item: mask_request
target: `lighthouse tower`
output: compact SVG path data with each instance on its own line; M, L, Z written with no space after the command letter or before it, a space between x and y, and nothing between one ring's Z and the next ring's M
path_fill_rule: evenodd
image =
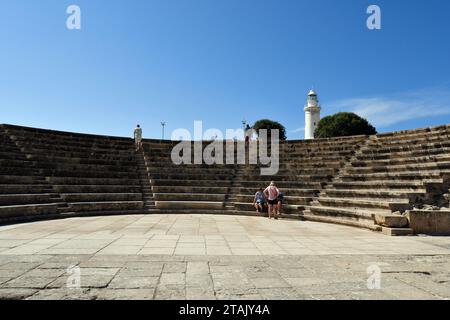
M321 109L316 92L313 90L311 90L308 95L307 104L304 108L305 114L305 139L314 139L314 133L317 126L320 120L320 113Z

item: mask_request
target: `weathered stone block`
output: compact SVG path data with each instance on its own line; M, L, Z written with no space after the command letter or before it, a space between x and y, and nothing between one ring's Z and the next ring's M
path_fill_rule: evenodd
M408 220L405 216L397 215L390 215L376 214L375 216L375 220L376 224L387 227L394 228L402 228L408 226Z
M402 236L411 235L414 233L413 229L409 228L395 228L383 227L382 229L382 233L389 236Z
M408 218L410 227L413 229L416 234L420 233L425 234L442 234L446 235L450 234L450 209L446 210L441 210L437 211L433 210L412 210L406 213L406 217Z

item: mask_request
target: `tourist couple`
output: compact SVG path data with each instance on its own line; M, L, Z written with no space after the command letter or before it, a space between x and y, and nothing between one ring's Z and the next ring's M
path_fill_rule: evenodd
M268 214L270 220L273 214L275 219L278 219L282 205L283 200L284 196L276 186L273 180L268 187L264 190L261 188L255 195L253 204L255 207L257 212L262 212L267 198L268 208Z

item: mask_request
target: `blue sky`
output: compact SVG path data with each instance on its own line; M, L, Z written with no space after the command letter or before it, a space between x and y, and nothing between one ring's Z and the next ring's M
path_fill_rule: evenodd
M161 120L167 121L167 134L178 127L193 130L193 120L202 120L205 128L239 128L243 118L251 123L261 118L275 119L286 126L289 139L303 138L304 115L303 108L308 90L313 86L318 92L324 115L342 111L354 111L366 117L382 132L450 123L450 2L442 0L413 1L349 0L344 1L326 0L157 0L70 0L0 0L0 122L70 131L127 136L138 122L144 127L144 137L161 137ZM366 28L367 7L372 4L380 5L382 12L382 29L370 31ZM82 9L81 30L66 29L67 7L74 3Z

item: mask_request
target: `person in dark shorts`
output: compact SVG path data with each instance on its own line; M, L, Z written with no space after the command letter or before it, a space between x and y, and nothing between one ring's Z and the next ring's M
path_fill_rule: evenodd
M268 200L268 211L269 219L271 219L273 214L275 219L278 219L278 216L276 212L276 208L278 203L278 199L279 191L275 184L276 183L272 181L268 187L264 190L264 194Z
M284 194L280 191L279 190L279 194L277 198L277 215L279 216L281 212L282 206L284 199Z

